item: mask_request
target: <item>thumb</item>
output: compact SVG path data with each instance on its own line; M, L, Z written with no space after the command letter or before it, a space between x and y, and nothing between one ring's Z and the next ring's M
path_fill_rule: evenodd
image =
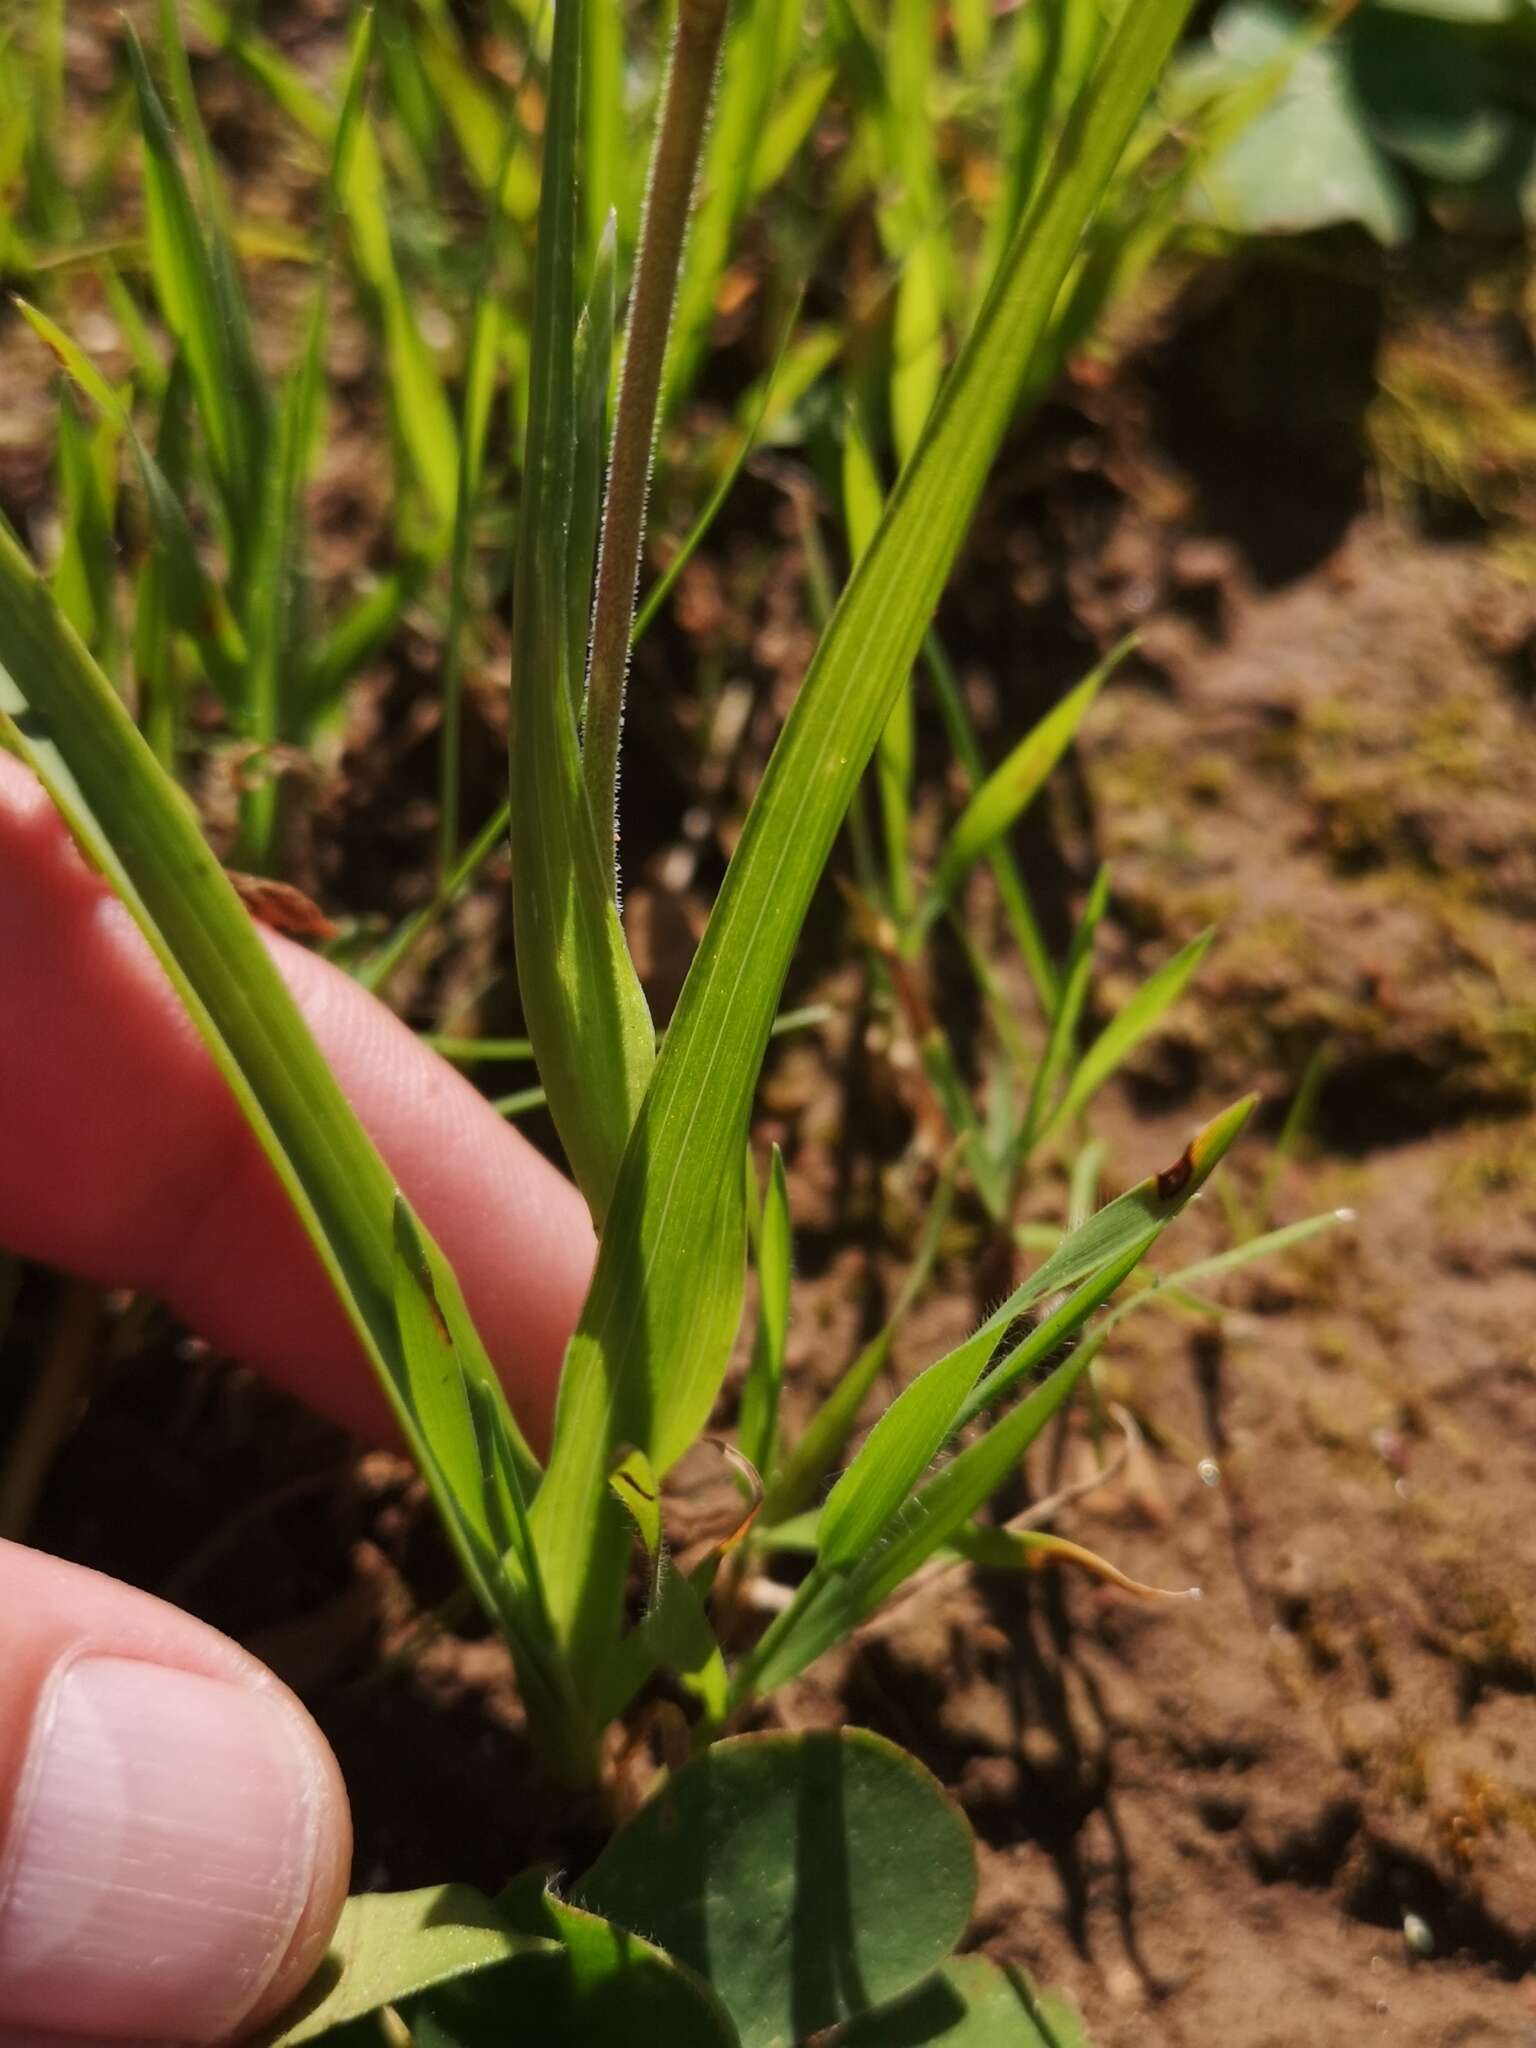
M321 1960L346 1891L351 1845L346 1797L333 1756L307 1712L280 1683L226 1638L149 1596L76 1566L0 1542L0 2048L32 2048L40 2036L213 2044L267 2022L291 2000Z

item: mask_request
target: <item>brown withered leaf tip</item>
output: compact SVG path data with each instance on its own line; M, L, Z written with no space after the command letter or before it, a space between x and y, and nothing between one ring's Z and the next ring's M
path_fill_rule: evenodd
M256 920L289 937L325 941L337 936L338 928L302 891L288 884L227 869L228 877L246 908Z
M1157 1194L1161 1200L1168 1201L1177 1196L1188 1183L1194 1171L1195 1161L1193 1140L1173 1165L1157 1174L1156 1179Z

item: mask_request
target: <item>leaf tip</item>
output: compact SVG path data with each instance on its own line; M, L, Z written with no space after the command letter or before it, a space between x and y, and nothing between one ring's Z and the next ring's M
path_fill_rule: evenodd
M1192 1139L1178 1158L1168 1167L1158 1172L1156 1176L1156 1187L1158 1198L1165 1202L1173 1201L1188 1186L1195 1172L1197 1141Z
M437 1296L426 1240L403 1192L396 1187L393 1208L393 1232L396 1249L424 1298L438 1332L445 1344L452 1344L451 1332Z

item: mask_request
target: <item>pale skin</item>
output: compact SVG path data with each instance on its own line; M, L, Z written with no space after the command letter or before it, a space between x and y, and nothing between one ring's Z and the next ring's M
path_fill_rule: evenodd
M213 2041L245 2035L282 2009L322 1956L347 1886L351 1843L345 1791L325 1743L293 1697L231 1642L145 1594L19 1546L0 1545L0 2048L130 2039ZM356 1341L272 1174L154 960L123 910L83 864L44 794L22 766L0 753L0 1246L105 1285L141 1288L166 1299L193 1329L364 1438L389 1439L389 1417ZM579 1308L594 1254L590 1222L578 1193L459 1077L344 974L285 939L263 936L361 1120L452 1263L526 1431L545 1444L562 1350ZM123 1908L111 1876L160 1867L185 1872L190 1905L165 1934L154 1884ZM193 1786L200 1758L227 1807L205 1852ZM249 1697L252 1739L237 1742L231 1719L199 1677ZM300 1816L284 1831L281 1800L248 1759L268 1753ZM136 1840L139 1786L165 1793ZM168 1727L164 1774L156 1746L181 1702L188 1718L181 1745ZM228 1882L228 1910L202 1928L197 1911ZM148 1918L136 1944L113 1934L139 1906ZM103 1888L93 1916L78 1906L82 1884ZM248 1810L253 1835L237 1857L230 1846ZM143 1703L144 1725L117 1736Z

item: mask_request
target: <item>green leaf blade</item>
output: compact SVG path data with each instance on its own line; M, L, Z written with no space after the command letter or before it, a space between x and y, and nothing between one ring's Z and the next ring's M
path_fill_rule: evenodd
M515 581L509 748L514 918L519 983L542 1084L576 1178L601 1229L622 1158L654 1062L655 1036L607 880L609 866L583 789L573 710L568 548L578 427L575 380L577 212L575 132L583 13L577 0L566 0L556 11L540 211L528 428ZM602 1461L620 1435L650 1450L643 1430L622 1428L594 1450L599 1499Z
M824 1477L830 1471L852 1433L861 1407L888 1362L895 1335L930 1274L952 1209L961 1154L953 1153L932 1195L916 1254L887 1321L860 1353L818 1409L770 1484L758 1520L764 1529L778 1525L807 1507Z
M441 1459L432 1438L441 1418L413 1378L397 1317L397 1194L394 1179L358 1122L237 895L203 840L192 807L163 771L111 688L62 620L50 593L4 527L0 525L0 728L52 797L87 857L124 902L174 987L294 1207L423 1472L465 1572L493 1620L514 1633L514 1647L539 1647L531 1620L504 1598L489 1572L484 1524L476 1525L480 1466L455 1421ZM417 1231L415 1248L431 1274L439 1315L461 1366L489 1389L528 1484L537 1478L449 1267L424 1231ZM534 1711L550 1706L560 1682L529 1666ZM472 1495L463 1501L444 1475L444 1465L468 1475L473 1461Z
M778 1434L778 1411L787 1339L793 1265L792 1242L786 1176L780 1147L772 1147L768 1186L755 1242L759 1284L759 1322L753 1356L743 1388L737 1440L742 1453L765 1480L774 1466Z
M530 1872L506 1888L496 1903L511 1927L529 1943L529 1952L491 1970L457 1976L408 1999L401 2014L418 2048L520 2048L680 2048L739 2048L738 2036L722 2003L701 1977L634 1932L558 1897L538 1872Z
M1215 937L1215 927L1208 927L1147 979L1086 1050L1073 1071L1064 1094L1041 1133L1078 1114L1139 1044L1154 1030L1181 995L1201 965Z
M852 2023L839 2039L838 2048L1091 2048L1077 2013L1059 1995L1037 1993L1018 1970L1004 1968L980 1955L968 1955L948 1964L899 2005L881 2008Z
M1052 1011L1046 1047L1032 1078L1030 1097L1020 1131L1020 1151L1029 1152L1063 1074L1071 1065L1077 1028L1088 993L1092 971L1094 938L1108 903L1110 877L1108 867L1101 867L1091 888L1084 910L1074 933Z
M952 1433L960 1408L995 1348L998 1334L988 1325L912 1381L881 1417L827 1500L819 1525L820 1554L827 1567L838 1571L852 1564L878 1536Z
M144 145L144 191L151 266L165 319L186 357L227 513L237 538L243 535L258 480L267 424L265 399L256 372L243 305L236 297L227 265L221 278L213 245L205 235L176 155L175 138L132 27L125 26L125 40Z
M490 1900L466 1885L446 1884L411 1892L362 1894L347 1900L324 1962L294 2006L254 2044L254 2048L303 2048L334 2030L435 1985L451 1982L516 1958L556 1951L549 1937L513 1931Z
M1104 684L1137 643L1133 635L1122 642L1030 730L973 795L947 838L934 879L929 917L951 899L967 871L1003 837L1033 801L1073 738Z
M185 511L166 474L134 428L126 405L80 346L41 310L19 297L13 302L68 376L126 435L138 469L164 575L169 617L178 628L199 640L213 677L228 696L249 658L245 640L222 592L204 570Z
M765 1692L787 1681L848 1632L940 1548L996 1488L1075 1388L1103 1338L1101 1329L979 1440L966 1448L896 1509L853 1557L821 1558L792 1603L776 1620L736 1674L737 1699ZM1194 1198L1244 1128L1258 1101L1249 1096L1201 1128L1174 1166L1144 1181L1081 1227L950 1357L969 1359L976 1349L990 1350L1031 1303L1067 1288L1076 1290L1016 1346L971 1383L945 1433L956 1434L1060 1348L1133 1272L1167 1224Z
M439 538L449 535L457 499L458 439L453 414L437 366L420 328L397 263L389 223L389 201L380 146L372 123L365 115L357 118L338 161L337 180L355 268L378 310L389 371L389 397L398 440L427 501Z
M793 945L855 785L914 660L1075 253L1185 15L1185 0L1143 0L1121 18L1101 67L1075 113L1052 177L1013 242L984 308L823 639L754 800L625 1151L602 1237L598 1266L562 1381L554 1447L534 1515L558 1627L591 1643L607 1637L617 1601L623 1559L603 1476L612 1444L639 1443L663 1472L702 1427L719 1387L742 1305L745 1221L740 1169L752 1094Z

